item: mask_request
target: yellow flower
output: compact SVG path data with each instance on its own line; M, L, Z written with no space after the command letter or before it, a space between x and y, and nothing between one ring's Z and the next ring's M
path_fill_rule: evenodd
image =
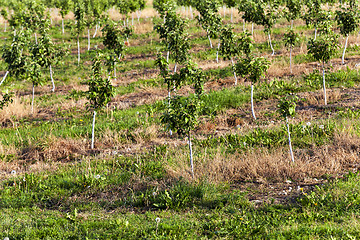
M83 121L81 118L80 121Z

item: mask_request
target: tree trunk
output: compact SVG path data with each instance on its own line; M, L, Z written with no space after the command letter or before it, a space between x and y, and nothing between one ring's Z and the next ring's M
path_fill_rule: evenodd
M294 20L291 20L291 29L292 31L293 27Z
M91 149L94 149L94 139L95 125L96 113L95 109L93 115L92 132L91 147Z
M216 55L216 62L219 63L219 55L220 41L218 44Z
M132 24L130 25L134 26L134 14L132 12L131 16L132 14Z
M88 27L88 52L90 49L90 30Z
M235 80L234 86L235 85L236 87L237 83L237 77L236 72L234 67L235 65L233 60L231 57L232 68L233 66L233 72Z
M176 62L174 68L173 72L176 73L177 69L177 64Z
M292 75L292 46L290 46L290 72Z
M323 83L324 97L324 104L327 105L327 98L326 93L325 78L325 67L323 62Z
M254 31L254 23L251 23L251 34L253 37Z
M231 8L231 23L233 23L233 8Z
M223 8L224 18L226 17L226 6L224 4Z
M270 33L268 35L270 47L271 47L272 52L271 56L274 56L275 54L275 53L272 43Z
M292 162L294 163L294 157L292 147L290 132L288 120L287 116L286 118L286 123L288 135L288 139L290 152Z
M246 30L245 20L243 18L243 32L247 31Z
M315 26L314 39L315 41L317 37L317 28Z
M35 87L34 83L33 82L32 89L32 97L31 108L31 112L33 115L34 105L34 95L35 89L34 91Z
M93 36L93 38L95 38L97 34L98 28L98 23L97 23L95 28L95 32Z
M35 39L35 43L38 44L36 31L34 34Z
M54 92L55 90L55 85L53 77L52 67L50 64L49 68L51 81L52 83L52 90L50 91Z
M346 36L345 44L342 57L342 64L344 64L344 59L347 46L348 42L349 35Z
M194 172L193 157L192 146L191 139L191 135L189 131L188 136L188 141L190 156L190 160L191 170L192 176L194 179Z
M208 41L209 39L210 48L213 48L212 42L210 36L208 32L208 31L207 29Z
M10 71L6 71L6 72L1 82L0 83L0 87L2 85L6 78L9 72Z
M169 61L169 51L167 51L167 56L166 59L168 63Z
M192 6L189 7L191 19L193 19L193 15Z
M80 65L80 48L79 35L77 38L78 53L78 65Z
M251 85L251 107L252 115L254 119L255 121L256 119L254 108L253 93L254 87L252 82Z
M62 17L62 33L64 36L64 19Z
M7 26L6 20L5 23L4 32L6 32Z
M114 77L115 81L117 77L116 70L116 62L114 62Z

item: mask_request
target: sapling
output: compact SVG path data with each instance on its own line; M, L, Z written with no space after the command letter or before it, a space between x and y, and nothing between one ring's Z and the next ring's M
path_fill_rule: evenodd
M285 15L286 19L290 22L290 28L292 31L293 27L293 23L295 19L299 18L301 14L302 4L302 0L286 0L286 8Z
M77 40L78 56L78 65L80 65L80 33L81 35L85 27L85 10L84 5L82 1L77 1L74 7L74 12L76 23L75 21L75 26L72 27L75 28L72 32L74 34L75 34Z
M103 56L101 53L97 53L97 54L93 60L92 69L93 74L91 78L87 82L88 87L89 85L89 89L87 92L87 98L89 101L87 107L93 110L92 136L91 141L91 149L95 148L94 147L95 122L97 111L98 111L106 107L106 106L114 95L114 89L110 81L110 77L103 78L102 74Z
M60 10L60 14L62 18L61 21L61 26L63 36L65 34L64 25L64 19L65 17L69 12L72 7L73 1L71 0L56 0L55 2L55 6Z
M325 64L329 62L331 58L335 55L338 45L337 36L334 34L327 34L320 37L319 36L316 40L312 39L311 38L308 44L308 54L312 55L316 61L318 61L321 63L323 72L323 82L324 100L324 104L327 105L326 87L325 84Z
M254 90L254 84L260 80L266 73L270 63L264 58L262 57L254 57L249 55L247 58L240 59L235 66L236 72L241 76L246 78L246 79L251 81L251 109L254 120L256 120L256 118L254 108L253 94Z
M295 30L290 29L284 34L284 38L283 39L285 43L285 46L289 48L290 50L289 57L290 55L290 61L289 59L290 65L290 73L292 73L292 52L293 48L299 40L299 36L298 34L293 31Z
M336 15L335 19L339 25L341 36L342 34L345 38L345 43L342 56L342 64L344 64L345 51L346 51L347 46L348 42L349 34L353 32L358 28L359 22L359 11L353 8L349 9L343 8L342 9L341 11L336 11Z
M6 32L7 27L6 23L7 25L8 16L8 12L4 9L3 8L0 12L0 14L4 19L4 32Z
M176 131L181 136L187 136L188 140L190 160L191 170L192 177L194 177L194 173L193 154L191 138L191 131L195 129L199 122L198 121L199 117L203 104L202 98L203 90L203 86L205 77L202 71L195 65L190 62L178 73L173 75L174 77L176 76L178 81L180 81L176 83L179 85L185 82L189 82L194 84L195 91L195 95L191 95L187 97L180 96L176 95L170 99L168 108L164 113L161 118L161 122L171 129Z
M292 148L290 131L289 127L289 123L288 119L289 117L293 117L295 114L296 105L297 97L294 95L289 95L279 100L279 104L277 105L279 113L282 115L285 120L286 126L287 127L288 139L290 154L292 162L294 163L294 157Z
M220 36L220 46L219 51L222 56L227 60L230 60L232 64L233 72L235 80L235 85L237 85L237 77L235 69L235 66L233 58L239 56L243 51L246 56L251 53L252 42L249 36L249 34L245 33L241 34L238 36L236 36L232 29L234 29L230 26L224 26L222 29Z

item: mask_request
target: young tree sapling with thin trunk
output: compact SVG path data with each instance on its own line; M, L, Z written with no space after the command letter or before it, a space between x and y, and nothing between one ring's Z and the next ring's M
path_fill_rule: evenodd
M291 137L290 133L289 120L290 117L294 117L295 113L296 105L296 101L299 99L294 95L289 95L279 100L279 104L277 105L278 109L278 112L281 114L285 121L287 130L289 147L291 159L291 160L294 164L294 156L292 148Z
M103 56L101 53L97 53L97 54L93 60L92 69L93 74L91 78L86 82L90 89L86 93L87 99L90 101L87 105L88 108L93 110L93 119L92 130L91 145L91 149L94 149L95 129L95 121L97 112L106 107L106 106L114 95L114 88L111 84L109 77L103 77L102 74Z
M299 40L299 36L298 34L293 31L295 30L290 29L284 34L284 38L283 39L285 43L285 46L289 48L290 52L290 61L289 59L290 65L290 73L292 73L292 52L293 48Z

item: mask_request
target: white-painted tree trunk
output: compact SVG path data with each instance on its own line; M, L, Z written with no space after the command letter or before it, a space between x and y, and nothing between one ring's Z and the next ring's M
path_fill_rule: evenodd
M209 40L210 48L213 48L212 42L210 36L210 35L207 30L208 40Z
M251 34L253 37L254 31L254 23L251 23Z
M224 19L226 16L226 6L224 4L223 9Z
M6 32L7 28L7 22L5 20L4 32Z
M0 83L0 87L2 85L6 78L9 72L10 71L6 71L6 72L1 82Z
M193 18L193 13L192 6L189 7L190 12L190 16L192 20Z
M286 123L288 135L289 148L292 162L294 163L294 157L292 147L290 132L288 120L287 116L286 119Z
M38 44L36 31L34 34L35 39L35 43Z
M292 75L292 46L290 46L290 72Z
M233 8L231 8L231 23L233 23Z
M291 20L291 29L292 31L293 27L294 20Z
M246 30L246 26L244 18L243 20L243 32L247 31Z
M315 41L317 37L317 28L315 26L314 39Z
M345 54L348 42L349 35L346 36L345 44L342 57L342 64L344 64L344 62Z
M236 72L235 69L235 65L233 60L231 57L232 68L233 66L233 72L235 80L234 86L235 85L236 86L238 81L237 78Z
M62 33L64 36L64 19L62 17Z
M98 22L95 27L95 31L93 35L93 38L95 38L97 34L98 28Z
M177 69L177 64L176 62L174 68L173 72L176 73Z
M323 63L323 83L324 97L324 104L327 105L327 97L326 93L325 78L325 67Z
M114 77L115 81L117 77L116 66L116 62L114 62Z
M253 95L254 87L252 82L251 84L251 107L252 115L255 121L256 119L254 108L254 104Z
M35 90L35 86L33 83L32 88L32 95L31 110L32 115L34 112L34 96Z
M77 38L78 53L78 65L80 65L80 48L79 35Z
M55 90L55 85L54 81L53 76L52 66L50 64L49 68L51 81L52 83L52 90L50 91L54 92Z
M90 30L88 27L88 52L90 49Z
M131 21L132 24L130 25L134 26L134 14L132 12L131 16L132 14L132 23Z
M270 33L268 35L270 47L271 47L272 52L271 56L274 56L275 54L275 53L272 43Z
M96 112L94 109L93 115L92 130L91 146L91 149L94 149L94 138L95 126Z
M194 170L193 157L192 146L191 139L191 135L189 131L188 136L188 141L190 156L190 160L191 170L192 176L194 179Z
M171 52L167 51L167 56L166 59L168 63L169 61L169 53Z
M219 42L217 47L216 58L216 62L219 63L219 54L220 42Z

